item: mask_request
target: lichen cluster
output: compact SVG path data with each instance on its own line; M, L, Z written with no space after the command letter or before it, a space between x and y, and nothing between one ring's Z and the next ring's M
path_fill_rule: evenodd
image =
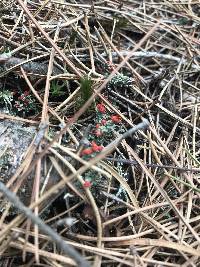
M131 88L133 81L133 79L123 74L119 73L120 74L116 74L111 80L108 84L108 89L123 90L130 88Z

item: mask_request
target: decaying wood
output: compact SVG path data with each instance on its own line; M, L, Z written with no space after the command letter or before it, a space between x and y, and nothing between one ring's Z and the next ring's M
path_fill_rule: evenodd
M18 70L19 72L19 67L22 66L25 72L35 75L46 75L48 70L48 64L47 64L40 62L32 62L32 61L25 63L23 62L26 62L26 59L19 58L11 56L5 54L1 54L3 55L0 55L0 68L1 72L16 71ZM62 71L55 66L53 68L52 74L54 75L58 75L63 73Z

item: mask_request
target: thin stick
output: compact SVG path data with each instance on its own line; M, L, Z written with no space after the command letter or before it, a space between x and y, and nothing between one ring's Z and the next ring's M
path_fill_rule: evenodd
M183 171L196 172L200 172L200 168L190 168L177 166L167 165L162 165L156 164L150 163L152 164L145 163L144 165L148 167L159 168L163 169L164 168L169 169L173 169ZM126 164L135 165L139 165L139 163L133 160L129 160L125 159L117 158L106 157L105 160L116 162L118 162Z
M38 217L36 217L30 209L25 206L24 205L15 194L8 189L1 181L0 184L0 190L8 199L11 203L23 213L34 223L41 229L41 231L51 237L52 241L54 241L60 248L62 250L73 259L75 260L78 266L83 267L90 267L89 263L72 247L65 242L58 234L47 225Z

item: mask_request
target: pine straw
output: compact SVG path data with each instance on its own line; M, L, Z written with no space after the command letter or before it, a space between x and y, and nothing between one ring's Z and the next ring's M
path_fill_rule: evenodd
M4 83L13 75L19 74L26 83L32 94L41 106L41 111L34 117L22 118L0 113L0 119L9 119L39 126L37 133L16 173L8 180L6 187L17 194L21 186L28 183L31 176L34 181L30 194L29 206L36 216L41 215L46 224L55 230L66 243L74 248L93 266L197 266L200 258L199 215L199 142L200 127L199 120L199 32L198 1L147 1L67 1L27 1L1 1L0 6L1 18L0 41L2 53L11 50L7 56L0 55L1 79ZM42 232L27 214L19 214L11 218L9 215L12 204L8 203L1 215L0 222L1 259L4 266L77 266L74 258L69 257L53 243L46 232ZM122 117L121 127L126 131L139 126L140 131L128 138L119 132L115 132L104 150L94 158L87 161L80 156L87 134L89 124L95 124L94 112L88 111L92 104L102 101L109 111ZM66 81L70 86L68 96L61 101L50 102L50 85L53 80L58 81ZM81 108L76 105L80 96L80 78L88 75L93 82L93 95ZM115 75L123 72L133 79L133 86L116 90L107 86ZM84 187L85 174L89 170L102 178L96 189ZM105 76L104 67L109 60L113 65L109 73ZM140 124L143 117L151 123L148 129ZM47 75L40 73L41 65ZM8 59L10 65L4 65ZM54 181L55 177L59 177L58 181Z

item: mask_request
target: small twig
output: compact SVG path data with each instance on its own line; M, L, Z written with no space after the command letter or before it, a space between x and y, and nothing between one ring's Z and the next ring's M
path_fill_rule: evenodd
M174 56L167 54L161 54L161 53L145 51L146 52L141 51L137 51L133 53L132 53L131 57L142 58L155 58L167 60L172 61L174 61L178 63L182 62L183 64L188 63L188 60ZM119 52L121 56L127 56L131 54L131 51L121 51ZM118 57L120 55L116 52L112 52L112 56L114 57ZM199 66L198 66L195 64L190 65L195 69L199 70ZM103 56L107 56L106 53L102 53L101 55Z
M106 197L111 199L119 203L120 203L125 206L131 209L133 209L133 206L128 203L127 203L115 195L110 193L108 193L104 191L102 191L102 194L106 196Z
M132 106L137 109L141 111L142 112L144 112L144 109L140 107L140 106L136 104L131 100L124 96L116 92L115 91L108 88L109 92L117 97L117 101L118 99L118 98L124 101ZM127 105L126 106L127 108Z
M23 69L28 73L34 74L37 75L46 75L47 73L48 68L48 64L43 63L39 62L32 62L33 59L26 60L26 59L19 58L11 56L8 54L2 54L1 56L0 54L0 59L1 69L7 73L8 71L12 71L21 66L23 66ZM52 74L55 75L63 74L62 73L62 71L56 67L54 66ZM39 58L43 57L46 55L44 55L36 57Z
M10 72L14 71L19 67L23 65L24 70L29 73L31 73L37 75L46 75L48 69L48 65L43 63L36 62L32 62L32 61L38 59L43 58L48 54L44 54L27 60L14 57L10 57L3 54L4 55L0 55L0 68L1 70L0 77L2 77L9 73ZM54 75L60 74L62 73L58 68L54 68L53 76Z
M90 267L89 263L72 247L65 242L58 234L47 225L38 217L36 217L30 209L25 206L24 205L16 195L12 192L1 182L0 183L0 190L8 199L12 204L22 212L34 223L40 228L42 232L51 237L51 238L60 248L62 250L69 256L73 259L74 259L78 266L83 267Z
M169 176L169 177L176 181L181 183L186 186L199 193L200 193L200 189L192 186L193 185L189 184L186 182L174 176L166 174Z
M139 130L145 130L149 125L149 121L147 119L143 119L143 121L123 134L121 135L113 141L105 148L105 152L110 149L112 148L112 151L114 147L120 144L123 139L125 139L130 136L137 132Z
M41 122L39 126L39 130L35 138L34 143L34 144L37 148L43 138L48 127L48 124L43 122Z
M159 168L173 169L182 171L199 172L200 172L200 168L191 168L181 167L169 165L164 165L152 164L144 163L144 165L148 167ZM137 161L133 161L125 159L114 158L106 157L105 160L116 162L118 162L126 164L135 165L139 165Z

